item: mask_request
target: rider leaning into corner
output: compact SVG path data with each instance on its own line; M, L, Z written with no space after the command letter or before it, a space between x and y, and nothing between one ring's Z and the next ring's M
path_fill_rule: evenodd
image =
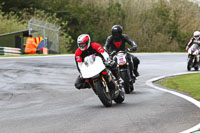
M193 36L190 40L188 44L186 46L186 50L187 52L189 48L194 44L198 44L199 48L200 46L200 32L199 31L195 31L193 34ZM200 53L200 49L198 52Z
M132 46L132 48L128 48L127 51L136 51L137 49L137 44L132 40L125 34L122 34L123 29L122 26L118 25L114 25L112 28L112 35L108 36L105 44L104 49L108 52L110 47L111 52L116 51L116 52L120 51L124 51L126 50L125 48L125 44L127 43ZM132 55L132 54L127 53L127 58L130 65L131 73L132 77L133 75L132 70L137 78L138 75L139 76L138 70L138 66L140 62L140 61L137 57ZM132 64L131 59L132 57L133 62Z
M77 39L78 48L75 53L75 60L77 68L80 74L77 78L75 82L75 87L78 89L90 88L89 81L82 78L79 67L83 62L85 57L94 54L96 54L96 56L100 56L105 63L108 60L109 56L108 54L100 44L93 42L91 42L91 39L89 35L87 34L81 34ZM111 70L116 79L117 79L119 83L121 80L118 73L113 73L117 68L111 68L114 70ZM103 76L106 81L109 81L109 77L108 73L105 68L105 70L102 73Z

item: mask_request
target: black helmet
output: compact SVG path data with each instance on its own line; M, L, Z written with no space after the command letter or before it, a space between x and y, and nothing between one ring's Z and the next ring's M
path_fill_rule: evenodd
M121 27L123 26L118 25L114 25L112 28L112 33L113 37L118 37L122 35L123 28Z

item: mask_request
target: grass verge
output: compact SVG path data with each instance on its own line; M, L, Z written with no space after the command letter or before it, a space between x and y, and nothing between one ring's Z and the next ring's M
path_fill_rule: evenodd
M160 84L166 87L180 91L181 91L188 94L197 100L199 100L200 101L200 73L197 73L193 74L186 74L179 76L171 77L160 80L155 82L156 83Z

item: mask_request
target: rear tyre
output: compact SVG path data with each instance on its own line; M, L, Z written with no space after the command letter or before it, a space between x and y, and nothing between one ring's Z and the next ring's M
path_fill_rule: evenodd
M102 83L104 82L100 80L96 82L95 83L94 88L96 93L98 96L100 100L103 104L105 107L111 107L112 105L112 98L110 94L110 92L106 92L106 85Z

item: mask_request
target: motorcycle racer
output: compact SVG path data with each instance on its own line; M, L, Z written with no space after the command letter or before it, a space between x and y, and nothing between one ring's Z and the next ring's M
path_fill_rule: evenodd
M108 52L110 47L111 51L115 51L116 52L121 51L125 51L125 44L127 43L133 47L131 48L126 49L129 51L136 51L137 49L137 44L132 40L125 34L122 34L123 28L119 25L114 25L112 28L112 35L108 36L106 41L105 44L104 49ZM138 66L140 62L140 60L136 57L131 54L127 53L128 63L129 61L131 72L131 76L133 76L132 71L133 71L136 77L139 76L138 70ZM131 61L131 57L134 63L134 66L133 63Z
M188 44L187 44L185 49L186 49L187 52L188 50L188 59L187 70L190 71L192 67L193 68L197 71L199 69L200 61L199 63L200 57L200 33L199 31L195 31L193 34L193 36L190 40Z
M109 56L108 54L100 44L93 42L91 42L91 39L89 35L87 34L81 34L77 39L78 48L75 53L75 60L78 71L80 72L80 68L79 70L80 65L84 62L84 58L89 55L96 54L96 56L100 56L102 58L104 62L108 61ZM90 88L89 81L82 78L81 73L77 78L75 82L75 86L77 89ZM106 81L108 81L109 76L107 71L105 69L102 73ZM117 80L121 80L120 79L117 73L113 73Z
M186 50L187 52L189 48L194 44L195 44L199 45L200 48L200 32L200 31L195 31L193 34L193 36L190 40L188 44L186 46ZM198 48L198 52L200 52L199 50Z

